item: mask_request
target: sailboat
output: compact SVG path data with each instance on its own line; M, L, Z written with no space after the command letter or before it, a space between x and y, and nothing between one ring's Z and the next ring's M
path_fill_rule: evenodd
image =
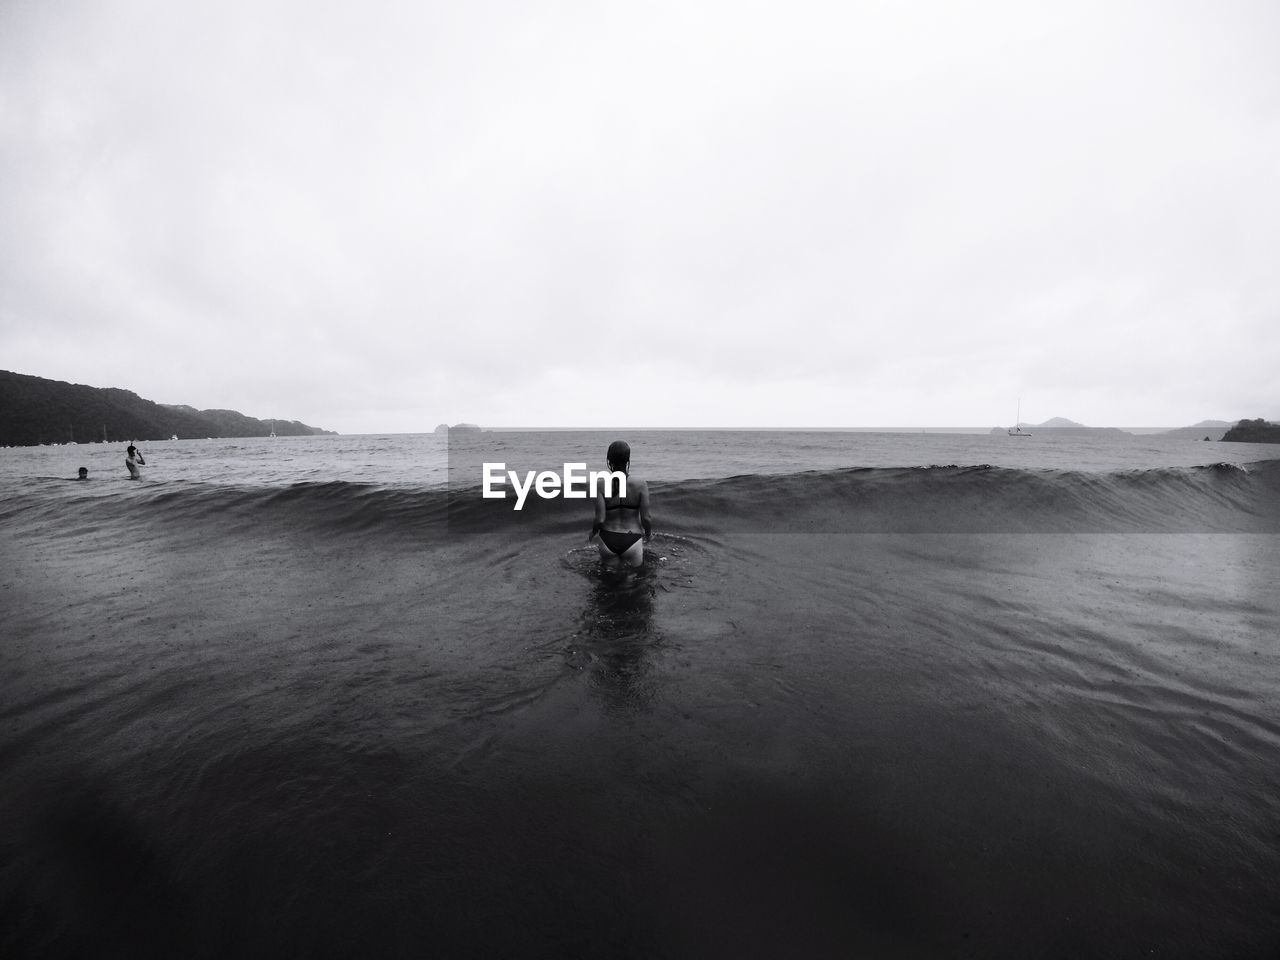
M1021 430L1020 409L1020 399L1019 397L1017 412L1017 418L1015 421L1015 427L1006 431L1009 436L1022 437L1030 437L1032 433Z
M271 426L269 436L271 438L275 438L276 434L274 428L274 420L271 420Z

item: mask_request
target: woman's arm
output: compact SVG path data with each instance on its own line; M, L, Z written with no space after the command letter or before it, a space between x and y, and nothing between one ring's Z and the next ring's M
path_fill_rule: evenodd
M650 539L652 535L652 521L650 509L647 481L641 481L639 508L641 523L646 541Z
M602 492L597 492L595 503L593 527L588 539L591 540L596 536L601 528L606 515L606 503Z

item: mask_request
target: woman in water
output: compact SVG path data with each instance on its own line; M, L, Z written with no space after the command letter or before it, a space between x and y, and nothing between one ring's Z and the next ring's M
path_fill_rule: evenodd
M612 443L607 450L607 460L610 470L627 475L625 497L606 497L606 491L600 490L596 495L594 526L589 540L595 541L602 559L609 561L617 560L626 565L639 566L643 561L643 541L648 541L652 535L648 488L645 480L632 478L629 474L630 447L627 443L619 440Z

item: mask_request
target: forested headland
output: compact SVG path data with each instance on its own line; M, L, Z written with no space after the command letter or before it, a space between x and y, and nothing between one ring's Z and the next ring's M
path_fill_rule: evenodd
M146 440L231 437L304 436L334 433L293 420L253 418L233 410L216 409L198 410L190 406L158 404L125 389L93 387L0 370L0 446L27 446L53 443Z

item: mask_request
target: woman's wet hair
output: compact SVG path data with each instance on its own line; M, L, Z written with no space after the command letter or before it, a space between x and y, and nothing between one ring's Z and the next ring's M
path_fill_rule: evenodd
M608 463L611 468L620 469L625 468L629 462L630 458L630 446L624 441L620 440L616 440L609 445L606 457Z

